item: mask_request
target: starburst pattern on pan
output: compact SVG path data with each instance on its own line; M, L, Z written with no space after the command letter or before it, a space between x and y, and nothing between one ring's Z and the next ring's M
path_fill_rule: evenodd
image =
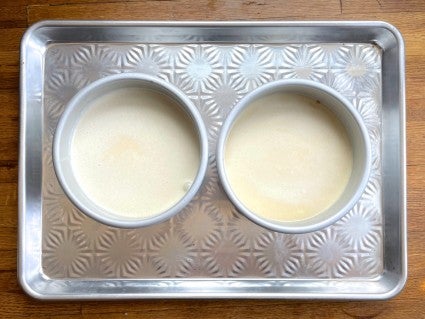
M231 203L223 192L222 196L218 196L214 197L214 200L210 200L205 202L205 206L211 213L217 215L223 222L226 226L228 224L230 220L232 220L234 215L236 214L240 214L236 209L232 203ZM215 194L218 195L220 194Z
M222 116L226 116L227 114L233 107L247 92L247 88L239 84L233 79L221 76L215 79L213 79L207 83L205 89L202 93L201 99L205 101L205 105L209 108L216 109Z
M95 248L96 242L98 242L101 235L108 231L109 227L76 210L68 213L69 219L67 223L69 229L73 231L75 236L80 239L84 241L90 249L94 250Z
M283 78L295 78L315 80L320 80L327 72L327 68L324 59L323 49L317 45L312 45L302 44L300 45L290 45L283 50L283 63L280 71Z
M57 183L57 182L52 181L45 184L43 188L43 198L44 196L43 205L44 217L49 226L56 224L57 225L64 225L67 220L67 215L72 213L77 212L77 210L67 197L61 190Z
M181 52L185 46L178 44L171 44L163 45L151 44L150 47L152 51L155 56L160 58L166 62L165 66L160 74L160 78L161 78L168 82L172 83L179 88L179 81L178 83L179 78L175 70L178 57Z
M332 88L341 94L349 101L351 101L355 98L356 94L355 90L351 89L353 88L348 87L339 81L336 77L335 71L333 70L329 70L320 80L319 82L324 84Z
M208 237L219 235L223 226L223 222L220 217L216 212L209 210L205 202L194 202L175 217L175 229L181 238L187 238L196 245L200 245L203 241L208 240Z
M307 249L307 245L313 240L312 237L314 236L314 232L309 232L311 233L293 234L292 236L294 241L297 245L301 251L305 251Z
M57 177L52 174L54 171L52 154L53 144L54 132L49 131L46 127L46 131L45 129L42 139L42 148L43 166L44 172L43 170L43 175L47 177L53 177L54 180ZM46 126L47 127L48 123Z
M222 67L223 69L223 73L225 73L227 67L231 60L235 47L234 45L211 45L207 44L203 47L211 54L217 57L219 61L221 69Z
M381 117L377 110L372 107L370 103L361 98L359 98L354 100L354 105L360 114L371 138L376 140L380 138L381 121Z
M382 274L383 268L383 244L381 240L376 242L374 246L371 246L367 252L361 254L359 261L357 265L359 272L356 276L372 277L376 277Z
M159 277L159 273L157 268L154 264L152 260L151 256L143 255L141 258L136 261L137 266L135 271L132 275L132 278L157 278Z
M226 195L222 189L219 181L215 158L215 154L209 155L209 163L205 179L206 181L201 189L198 197L205 207L209 214L213 214L216 218L220 219L221 223L227 223L231 219L233 215L236 211L234 207L228 199Z
M381 193L382 183L381 176L377 175L372 175L370 178L361 198L370 202L374 204L373 206L375 207L379 207L379 202L381 197Z
M370 251L371 247L375 247L379 243L382 236L382 221L376 209L372 207L368 206L366 202L360 201L351 211L340 219L335 225L335 229L341 236L344 241L348 243L350 247L356 251Z
M204 277L337 278L373 277L380 275L383 269L381 191L382 186L380 142L382 137L381 64L379 51L374 45L352 44L279 45L247 44L232 45L220 44L187 45L169 44L136 44L78 44L50 45L46 53L45 78L43 105L43 236L43 269L46 275L53 278L117 278ZM103 225L79 212L64 194L56 178L51 159L53 134L64 107L76 92L90 82L104 76L120 72L140 72L159 77L181 88L201 112L209 131L210 159L206 178L199 194L183 211L163 223L135 230L117 229ZM222 122L236 102L253 89L268 82L287 77L301 77L318 81L335 89L348 99L360 113L371 137L373 162L370 179L359 203L344 217L332 226L319 232L295 235L278 234L258 226L241 215L227 198L220 185L215 160L215 143Z
M229 64L227 69L231 80L232 80L235 85L243 87L249 92L257 87L270 81L275 77L275 67L270 60L270 51L264 45L238 45L234 50Z
M186 47L186 45L178 44L169 44L163 45L151 44L151 48L152 48L156 56L160 56L166 60L170 67L170 68L174 68L177 59L182 50ZM174 72L171 69L170 72Z
M46 52L45 65L45 74L49 76L53 74L59 70L73 70L74 68L73 61L73 57L74 53L78 50L80 46L76 44L51 44ZM48 79L48 77L45 78Z
M170 219L161 223L142 228L137 231L140 238L141 248L144 255L148 254L153 248L159 240L161 236L172 228L172 223Z
M308 264L310 264L313 272L319 278L343 278L351 270L355 262L355 254L353 254L353 250L346 241L341 238L339 234L329 227L323 230L315 232L308 244L306 248L306 255L309 260Z
M50 228L43 239L43 268L45 272L51 274L52 277L59 277L72 278L79 277L85 273L90 264L90 251L87 250L86 243L78 238L66 225L57 225Z
M113 67L111 64L111 69L116 69L119 74L125 70L125 65L126 57L129 51L133 48L134 48L134 45L128 44L123 44L115 45L117 44L113 44L106 46L102 46L103 54L105 59L107 59L113 63Z
M381 150L381 140L379 136L379 139L375 138L370 138L371 146L372 174L370 175L377 176L381 176L380 168L382 163L381 162L382 157Z
M201 251L201 255L205 269L209 276L214 277L234 277L243 272L247 265L250 255L250 250L248 244L242 241L226 236L226 234L221 234L218 236L211 236L202 244Z
M196 254L196 250L195 243L191 240L189 236L184 237L175 232L168 231L164 233L155 241L149 254L152 258L152 262L160 277L183 277L191 272Z
M296 244L292 237L290 235L273 232L266 232L257 238L254 244L254 250L253 254L259 266L259 268L264 275L268 277L293 277L298 272L301 265L302 252Z
M206 181L200 192L199 200L206 204L205 205L206 209L211 212L215 214L226 223L231 219L233 215L237 213L236 209L233 205L228 199L226 195L221 187L220 182L218 176L217 168L215 158L215 154L211 154L209 157L209 163L205 179Z
M335 59L335 62L332 68L335 70L337 79L341 84L357 91L357 92L362 91L364 86L373 84L380 75L380 56L378 50L375 46L350 45L348 46L343 46L339 49Z
M72 57L73 71L81 77L84 84L86 85L94 81L109 75L120 73L121 71L120 67L114 62L114 58L106 47L105 45L97 44L87 44L79 47L74 53Z
M269 233L269 231L260 226L259 226L247 218L242 215L243 214L237 213L239 214L232 214L228 222L228 233L231 238L236 242L243 242L247 243L251 246L254 242L258 241L258 238L265 235L267 233Z
M179 79L178 86L190 97L197 97L200 92L205 90L205 87L209 81L216 80L220 75L220 66L219 59L216 53L213 49L212 51L210 46L202 45L190 45L183 48L179 53L176 58L175 72Z
M335 57L338 51L341 47L341 46L345 46L338 43L328 43L326 44L320 44L321 49L323 53L323 61L326 65L327 68L332 69L335 64Z
M369 107L369 104L363 103L363 100L354 100L354 104L359 111L363 119L363 121L368 131L369 138L371 146L371 151L372 169L372 175L380 174L379 172L379 168L381 165L381 156L382 158L381 149L381 115L376 113L373 108Z
M155 47L151 45L144 45L137 45L130 48L123 57L122 62L123 66L123 70L127 72L131 72L142 73L157 77L161 77L161 72L168 67L167 58L163 55L156 54L154 50Z
M96 242L96 251L101 262L102 267L102 271L108 278L123 277L131 277L138 269L139 264L138 260L142 257L139 237L136 231L132 230L126 230L114 228L109 228L100 236L99 236Z
M82 77L66 67L66 65L58 65L47 77L47 69L45 75L46 79L44 92L45 92L43 100L45 106L43 114L43 127L45 128L43 132L43 161L49 167L45 169L53 169L52 164L52 150L53 138L55 130L61 115L65 108L65 106L80 89L84 87L84 83ZM64 63L71 58L67 57L63 63Z
M64 110L65 106L78 91L84 87L85 83L84 78L71 70L65 69L64 70L58 69L48 77L46 84L44 101L47 105L45 115L45 123L47 124L48 132L53 135L60 116Z
M206 201L213 201L217 197L222 198L224 194L220 189L219 182L216 160L215 154L210 154L208 160L208 165L204 184L200 191L200 196L201 200Z
M287 45L268 45L266 49L268 52L267 56L268 55L271 61L275 68L274 79L278 79L279 72L278 72L285 62L285 58L283 52L286 49Z
M205 124L207 131L209 142L210 150L210 154L214 148L215 142L219 134L220 127L222 126L223 121L223 117L217 105L211 104L207 104L204 100L198 99L193 99L193 102L199 111Z
M361 115L365 125L367 128L371 136L371 138L378 139L380 138L381 124L381 119L382 115L381 112L382 108L381 95L379 88L381 84L380 83L380 78L376 77L366 84L362 91L358 93L353 104L358 111Z

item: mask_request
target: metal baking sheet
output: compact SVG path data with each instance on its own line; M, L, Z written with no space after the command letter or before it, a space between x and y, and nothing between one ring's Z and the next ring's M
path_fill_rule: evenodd
M404 47L401 35L392 25L379 22L181 22L47 21L32 26L22 39L21 62L21 124L19 200L19 277L24 290L33 297L44 299L192 298L385 299L395 295L403 288L407 274L406 232ZM131 230L113 228L98 223L78 211L65 196L56 179L51 159L52 139L56 125L66 103L81 88L99 78L121 72L141 72L157 76L179 87L198 107L208 128L210 147L210 159L206 181L198 196L181 212L170 220L155 226ZM331 86L348 98L361 114L369 132L373 150L373 167L369 183L360 201L347 215L330 227L313 233L294 235L271 232L252 223L236 211L224 194L218 182L214 150L220 127L230 109L244 95L265 83L284 78L306 78Z

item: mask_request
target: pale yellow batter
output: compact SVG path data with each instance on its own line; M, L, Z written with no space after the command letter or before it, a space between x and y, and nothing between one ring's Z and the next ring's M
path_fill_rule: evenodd
M78 181L89 198L98 205L119 216L143 218L155 215L169 208L184 196L196 175L200 160L200 148L196 132L190 119L170 98L153 91L137 88L122 88L110 92L92 102L76 128L71 148L72 166Z
M230 185L237 196L248 209L267 219L283 221L297 221L310 218L324 210L334 203L346 187L352 171L353 159L352 149L346 131L335 115L317 101L298 95L286 93L275 93L253 102L239 117L231 130L225 149L225 168Z

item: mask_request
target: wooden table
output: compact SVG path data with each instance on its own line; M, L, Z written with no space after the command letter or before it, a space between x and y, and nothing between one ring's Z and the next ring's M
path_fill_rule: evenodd
M362 1L344 0L293 1L285 0L250 0L243 1L223 0L131 1L107 0L3 0L0 6L0 225L0 318L25 317L32 316L42 318L116 317L133 318L186 318L192 316L203 318L258 318L269 318L273 317L295 318L302 317L310 318L425 318L425 253L423 249L425 238L425 213L423 213L425 176L425 0L366 0ZM17 281L16 269L17 259L17 197L19 114L19 46L22 34L28 26L42 19L95 19L118 20L383 20L393 24L402 32L406 42L407 124L407 147L409 266L409 277L406 287L400 295L389 301L375 302L315 302L263 300L177 300L82 302L43 302L32 299L24 294Z

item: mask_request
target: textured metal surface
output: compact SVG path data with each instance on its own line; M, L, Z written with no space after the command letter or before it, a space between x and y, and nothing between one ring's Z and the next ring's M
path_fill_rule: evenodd
M40 227L34 227L41 241L40 272L51 281L103 279L118 279L125 293L125 279L139 279L142 292L145 279L158 280L156 288L180 283L187 279L205 280L204 296L225 296L234 292L237 297L249 293L247 289L238 292L225 284L218 289L212 284L208 286L208 279L232 280L232 286L242 285L244 279L258 279L257 288L268 286L280 279L291 279L289 287L264 295L272 297L284 292L286 297L298 297L303 294L321 298L320 294L336 297L338 290L354 297L355 281L366 284L382 278L385 268L384 243L385 239L384 207L382 191L383 165L382 141L383 131L383 91L382 48L372 43L328 43L325 33L319 43L268 43L260 38L250 43L227 44L185 41L177 37L175 43L146 43L142 42L122 43L54 43L46 46L41 59L44 66L40 113L42 145L40 152L42 171L40 183ZM195 104L200 111L207 126L210 146L210 158L206 181L199 194L185 209L170 220L158 225L132 230L112 228L98 223L77 210L66 197L59 185L54 172L51 155L54 130L67 102L81 88L99 78L122 72L141 72L161 78L179 87ZM349 99L360 113L369 133L372 146L372 173L365 191L357 205L344 217L333 225L321 231L300 235L291 235L272 232L255 225L236 211L220 187L215 162L215 145L222 122L233 105L248 92L265 83L286 78L309 79L323 83L335 89ZM90 297L87 292L76 289L71 297ZM167 295L177 291L165 288L161 293ZM180 296L186 296L193 288L180 291ZM136 289L130 297L144 297ZM373 292L365 289L366 298L373 298ZM92 297L103 298L98 289ZM56 297L64 293L57 288Z

